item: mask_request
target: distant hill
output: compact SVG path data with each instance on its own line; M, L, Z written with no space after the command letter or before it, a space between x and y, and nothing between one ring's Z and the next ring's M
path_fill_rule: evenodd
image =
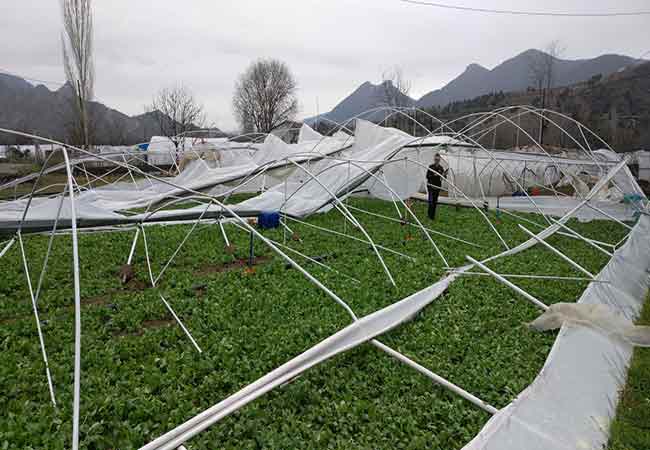
M531 61L544 55L542 51L530 49L502 63L491 70L485 68L477 64L472 64L459 76L440 89L430 92L417 101L417 106L421 108L429 108L435 106L444 106L454 101L469 99L493 92L502 92L523 91L532 85L530 65ZM591 59L571 60L555 59L554 68L554 80L553 87L571 85L588 79L595 75L601 74L606 76L634 63L634 59L626 56L610 54L601 56Z
M19 130L58 140L65 141L71 125L73 98L73 90L68 83L57 90L53 91L42 85L34 86L20 77L0 73L0 127ZM151 112L135 116L129 116L98 102L90 102L88 110L94 133L93 143L98 144L127 145L149 141L151 136L159 134L159 122L156 116L160 112ZM0 134L0 143L15 143L15 137Z
M406 104L425 109L444 106L452 102L469 99L495 92L525 91L532 85L530 65L532 60L545 54L541 51L530 49L502 63L490 70L478 64L470 64L465 71L442 88L429 92L417 101L409 98L405 99ZM588 79L599 74L607 76L635 62L633 58L621 55L608 54L591 59L569 60L555 59L554 72L554 87L574 84ZM382 85L374 85L366 81L329 112L321 115L337 122L343 122L364 111L380 105ZM315 122L315 118L304 119L309 123ZM379 120L384 116L375 116L374 119Z
M631 64L630 65L605 77L595 76L581 82L552 89L547 96L547 107L582 123L594 132L617 151L631 151L641 149L650 149L650 62ZM445 121L454 121L455 125L459 129L468 124L471 119L458 119L473 113L487 111L513 105L527 105L540 106L541 100L539 90L526 90L513 92L499 92L481 95L472 99L455 101L443 107L429 109L435 116ZM487 133L480 142L484 145L499 148L511 148L533 143L519 134L514 127L506 125L499 126L497 134ZM544 145L559 147L571 147L576 145L568 136L561 133L553 126L548 126L544 136ZM539 134L540 119L533 116L526 116L522 119L517 119L523 128L532 132L536 138ZM575 133L575 127L566 120L553 116L556 123L567 128L570 133ZM592 148L601 148L604 144L587 133Z
M405 106L411 106L415 104L415 100L403 94L388 80L378 85L375 85L369 82L365 82L338 104L332 111L322 114L319 116L305 119L306 123L311 124L315 123L318 118L325 118L336 122L341 123L361 113L382 105L386 103L387 91L389 97L394 98L396 103ZM377 120L384 116L376 114L362 117L367 120Z

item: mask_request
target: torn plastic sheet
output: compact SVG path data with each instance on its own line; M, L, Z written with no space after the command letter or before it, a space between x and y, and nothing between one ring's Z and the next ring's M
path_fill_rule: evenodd
M77 216L80 220L86 219L99 220L104 218L110 223L121 216L117 212L136 208L140 208L179 196L187 195L189 190L199 191L227 183L241 182L264 170L272 175L286 167L293 168L295 163L308 163L340 152L352 145L351 137L347 142L333 138L326 138L317 142L304 142L300 144L287 144L271 134L266 140L263 148L255 154L255 160L233 166L211 168L202 160L190 162L185 170L175 177L156 180L141 180L135 183L124 182L116 183L84 191L75 196L75 203L79 210ZM24 229L28 229L31 221L40 221L53 218L58 208L59 196L37 199L27 212ZM28 199L0 202L0 222L16 222L22 218ZM69 207L61 212L62 219L70 219ZM291 158L293 162L288 162L286 158Z
M600 304L584 304L558 303L553 305L535 320L529 324L529 328L538 331L545 331L557 329L564 325L588 327L600 332L612 339L617 339L635 346L650 347L650 326L637 326L631 321L619 314L611 307Z
M510 404L490 419L480 433L463 450L510 450L599 449L608 442L610 418L615 414L619 391L624 385L633 347L623 339L613 339L606 333L591 327L577 327L564 324L543 368L535 381ZM649 285L648 270L650 266L650 217L643 215L627 240L596 278L609 280L610 283L591 283L580 298L579 304L592 306L608 305L610 311L620 314L628 320L634 320L640 312L647 294Z

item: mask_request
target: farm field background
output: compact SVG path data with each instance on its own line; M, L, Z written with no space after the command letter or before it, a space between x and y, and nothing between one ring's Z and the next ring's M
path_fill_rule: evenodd
M82 367L81 434L83 448L120 449L139 447L247 385L350 323L345 311L256 239L255 254L261 260L252 274L232 262L247 257L249 235L229 224L225 227L236 248L235 256L227 255L218 225L199 225L167 271L157 291L149 287L142 239L137 247L134 262L136 277L123 287L117 274L129 254L133 232L89 234L80 237L82 316ZM488 420L488 415L367 344L313 369L295 381L249 405L189 442L190 450L221 448L458 449L468 442ZM490 277L466 276L452 283L447 293L406 324L381 337L381 341L497 407L506 406L539 373L556 335L535 333L523 326L540 312ZM1 261L4 279L0 286L0 396L6 418L0 421L0 448L62 449L70 446L72 405L73 317L71 238L56 237L39 307L59 408L51 406L31 305L17 245ZM441 261L417 228L354 212L375 242L417 258L415 262L387 252L381 252L398 285L392 288L370 246L288 221L303 242L287 239L287 245L322 261L359 282L295 257L299 262L349 304L358 316L367 315L434 283L446 273ZM503 250L495 235L475 210L440 207L436 222L426 220L426 205L415 204L415 211L426 226L482 245L481 249L432 235L453 267L465 265L465 255L483 259ZM580 276L574 269L548 251L538 246L489 265L500 273ZM548 304L576 300L588 284L584 281L514 280L518 285ZM146 230L154 274L160 271L191 226L155 227ZM607 263L607 256L579 241L555 235L549 241L595 274ZM588 223L570 222L572 228L589 237L612 243L620 241L626 230L609 220ZM33 282L38 279L48 236L29 237L24 238ZM487 214L511 246L526 240L510 216ZM336 211L310 217L306 222L358 236ZM204 351L199 355L159 300L158 291L169 301ZM393 203L354 197L349 204L395 218ZM282 229L262 232L281 243L285 238Z

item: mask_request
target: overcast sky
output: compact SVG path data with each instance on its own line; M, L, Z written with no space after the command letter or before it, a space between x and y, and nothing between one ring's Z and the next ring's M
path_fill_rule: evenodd
M412 96L417 97L442 86L463 71L468 64L475 62L489 68L531 47L540 48L556 38L566 47L564 56L570 59L592 57L605 53L620 53L636 57L650 50L650 16L610 18L550 18L492 15L412 5L395 0L147 0L95 0L96 98L103 102L130 115L140 114L157 90L165 86L182 83L189 87L205 106L211 122L225 130L235 129L230 100L234 81L250 62L260 57L277 57L288 63L298 82L302 117L316 114L318 98L320 112L327 111L364 81L379 82L383 69L399 64L412 82ZM60 46L61 16L58 0L0 0L0 70L49 81L64 81ZM487 8L579 12L649 10L648 0L443 0L448 3Z

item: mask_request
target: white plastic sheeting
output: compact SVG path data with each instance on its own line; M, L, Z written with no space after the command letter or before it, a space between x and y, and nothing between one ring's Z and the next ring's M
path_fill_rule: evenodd
M381 177L377 170L384 166L384 161L413 139L408 135L393 129L383 128L369 122L358 120L354 141L350 148L345 151L345 157L352 157L353 161L349 162L338 159L325 159L314 164L295 164L294 174L284 182L277 184L261 194L231 207L236 213L241 214L252 211L280 211L290 216L303 217L312 214L331 204L337 198L341 197L373 176ZM160 211L152 217L156 219L170 219L178 215L203 212L206 206L199 206L178 211ZM217 206L211 206L207 211L214 213L222 210Z
M480 149L470 151L463 149L453 149L443 154L450 170L448 177L459 189L469 197L478 198L509 195L515 192L534 187L547 187L562 180L567 174L576 175L583 173L593 174L597 178L601 177L614 165L621 159L598 162L588 159L572 159L549 156L544 154L523 153L496 151L487 151ZM627 189L626 193L637 192L627 181L627 174L622 173L614 181L623 184ZM448 186L449 195L455 195L455 190Z
M320 141L324 136L318 132L314 130L306 124L303 124L299 132L298 143L310 142L315 141Z
M380 127L365 121L357 121L354 143L350 149L346 151L346 156L350 156L355 160L350 163L338 160L327 160L315 166L296 170L297 173L302 173L305 181L286 185L280 184L259 196L239 204L238 208L246 208L262 210L279 210L290 215L302 217L315 212L332 201L333 194L337 196L350 189L353 185L370 177L369 173L374 173L383 166L383 162L412 139L409 135L398 133L393 130Z
M401 161L388 164L381 170L383 177L402 199L419 192L426 192L425 179L426 169L433 161L434 154L439 153L442 158L441 165L448 170L442 186L451 198L467 201L468 197L473 199L488 200L492 197L509 197L514 193L536 187L552 189L558 183L577 188L576 197L583 197L591 190L584 179L592 185L621 160L620 156L612 152L601 150L591 159L586 153L583 159L560 157L537 153L523 153L485 150L480 148L468 149L469 145L443 136L434 136L442 139L413 140L395 159ZM625 194L644 194L626 167L607 185L603 186L596 198L613 204L622 201ZM365 187L372 196L390 201L395 196L375 180L369 180Z
M554 217L561 217L581 203L580 198L568 197L542 196L533 196L534 205L527 197L522 196L514 197L508 196L499 198L489 197L482 200L488 203L488 208L494 210L498 208L502 210L529 213L537 213L541 210L544 214ZM638 210L635 206L621 202L615 202L600 200L591 200L587 206L577 211L574 217L581 221L586 222L594 220L610 220L612 216L621 221L634 221ZM444 204L471 207L472 201L462 198L440 197L439 202ZM595 206L596 210L588 205Z
M635 346L650 347L650 326L637 326L630 320L626 318L610 307L602 304L572 303L559 303L550 306L542 315L529 324L529 328L538 331L546 331L560 328L564 325L589 327L612 339L617 339Z
M297 217L303 217L327 208L355 189L367 189L373 197L391 201L403 200L412 196L422 189L427 167L439 150L449 168L449 194L456 202L471 204L467 197L486 199L490 207L496 207L496 199L488 197L489 193L518 190L515 180L523 186L547 185L558 181L563 173L580 173L585 167L599 173L598 181L617 161L618 156L610 152L599 156L600 162L552 158L546 155L497 152L453 146L466 144L444 135L418 139L400 130L378 126L366 121L357 120L354 138L341 132L332 137L324 137L305 125L301 129L298 144L288 144L270 134L259 149L253 152L231 152L220 150L219 160L207 161L200 159L190 162L178 176L161 180L143 180L136 182L123 182L85 191L77 195L76 202L80 205L79 220L92 219L95 226L104 218L113 225L121 216L125 221L190 219L203 213L205 206L127 218L116 214L186 195L188 190L205 191L213 195L229 192L264 192L258 196L231 207L239 215L254 215L261 211L278 211ZM591 196L595 207L580 208L576 216L581 220L609 218L632 221L637 211L635 206L611 201L595 201L612 183L623 184L624 193L642 194L625 166L608 183L600 184L597 192ZM533 202L527 198L502 197L499 208L528 212L539 212L560 217L580 203L581 199L566 197L535 197ZM37 201L38 211L31 207L25 220L44 220L55 217L58 206L58 198ZM22 217L25 201L0 204L0 221L17 221ZM218 206L210 206L206 218L215 217L223 213ZM61 219L69 219L68 211L64 208ZM440 202L451 201L443 197Z
M186 137L177 139L178 148L170 138L162 136L153 136L150 140L146 153L149 163L155 165L172 165L181 159L184 153L190 151L198 145L203 145L218 148L228 148L232 145L227 138L206 138Z
M150 163L156 165L173 165L176 160L182 158L184 154L188 154L194 151L207 149L221 153L220 159L226 159L226 165L239 165L248 163L255 153L259 150L265 151L266 142L246 143L231 141L227 138L199 138L190 136L176 140L179 144L177 148L172 140L163 136L153 136L150 141L146 152ZM312 142L316 143L322 140L323 136L304 123L299 132L298 143Z
M187 189L200 190L227 183L240 182L258 171L265 170L276 176L284 169L294 170L294 164L283 159L291 157L297 164L339 152L352 143L352 139L345 142L337 138L327 138L317 141L308 141L298 144L287 144L276 137L269 134L263 146L252 159L243 160L243 164L212 168L203 160L191 161L185 170L175 177L168 178L163 181L145 179L137 182L122 182L87 190L75 196L75 204L78 209L77 216L80 220L86 219L110 221L124 216L115 213L131 209L139 208L187 193ZM54 219L57 213L60 197L35 199L29 208L25 221ZM22 218L27 200L8 201L0 204L0 221L5 222L17 221ZM61 219L69 219L71 214L68 207L61 210ZM258 189L259 185L250 183L246 186L251 189ZM258 177L259 184L265 177Z
M590 327L568 324L563 326L542 370L534 382L509 405L494 416L464 450L550 450L599 449L607 442L609 421L615 413L619 390L623 387L633 348L631 344ZM581 304L606 305L629 320L636 318L642 307L649 287L650 251L650 217L643 215L624 244L597 277L610 283L591 283L579 300Z
M32 199L27 216L25 221L42 221L55 219L61 202L61 197L54 198L36 198ZM75 201L74 205L76 212L76 216L95 220L108 219L106 220L123 218L122 215L103 209L87 202L79 202ZM0 204L0 221L19 221L22 217L28 203L28 199L24 199ZM60 214L60 219L70 219L72 215L70 198L68 195L63 201Z

